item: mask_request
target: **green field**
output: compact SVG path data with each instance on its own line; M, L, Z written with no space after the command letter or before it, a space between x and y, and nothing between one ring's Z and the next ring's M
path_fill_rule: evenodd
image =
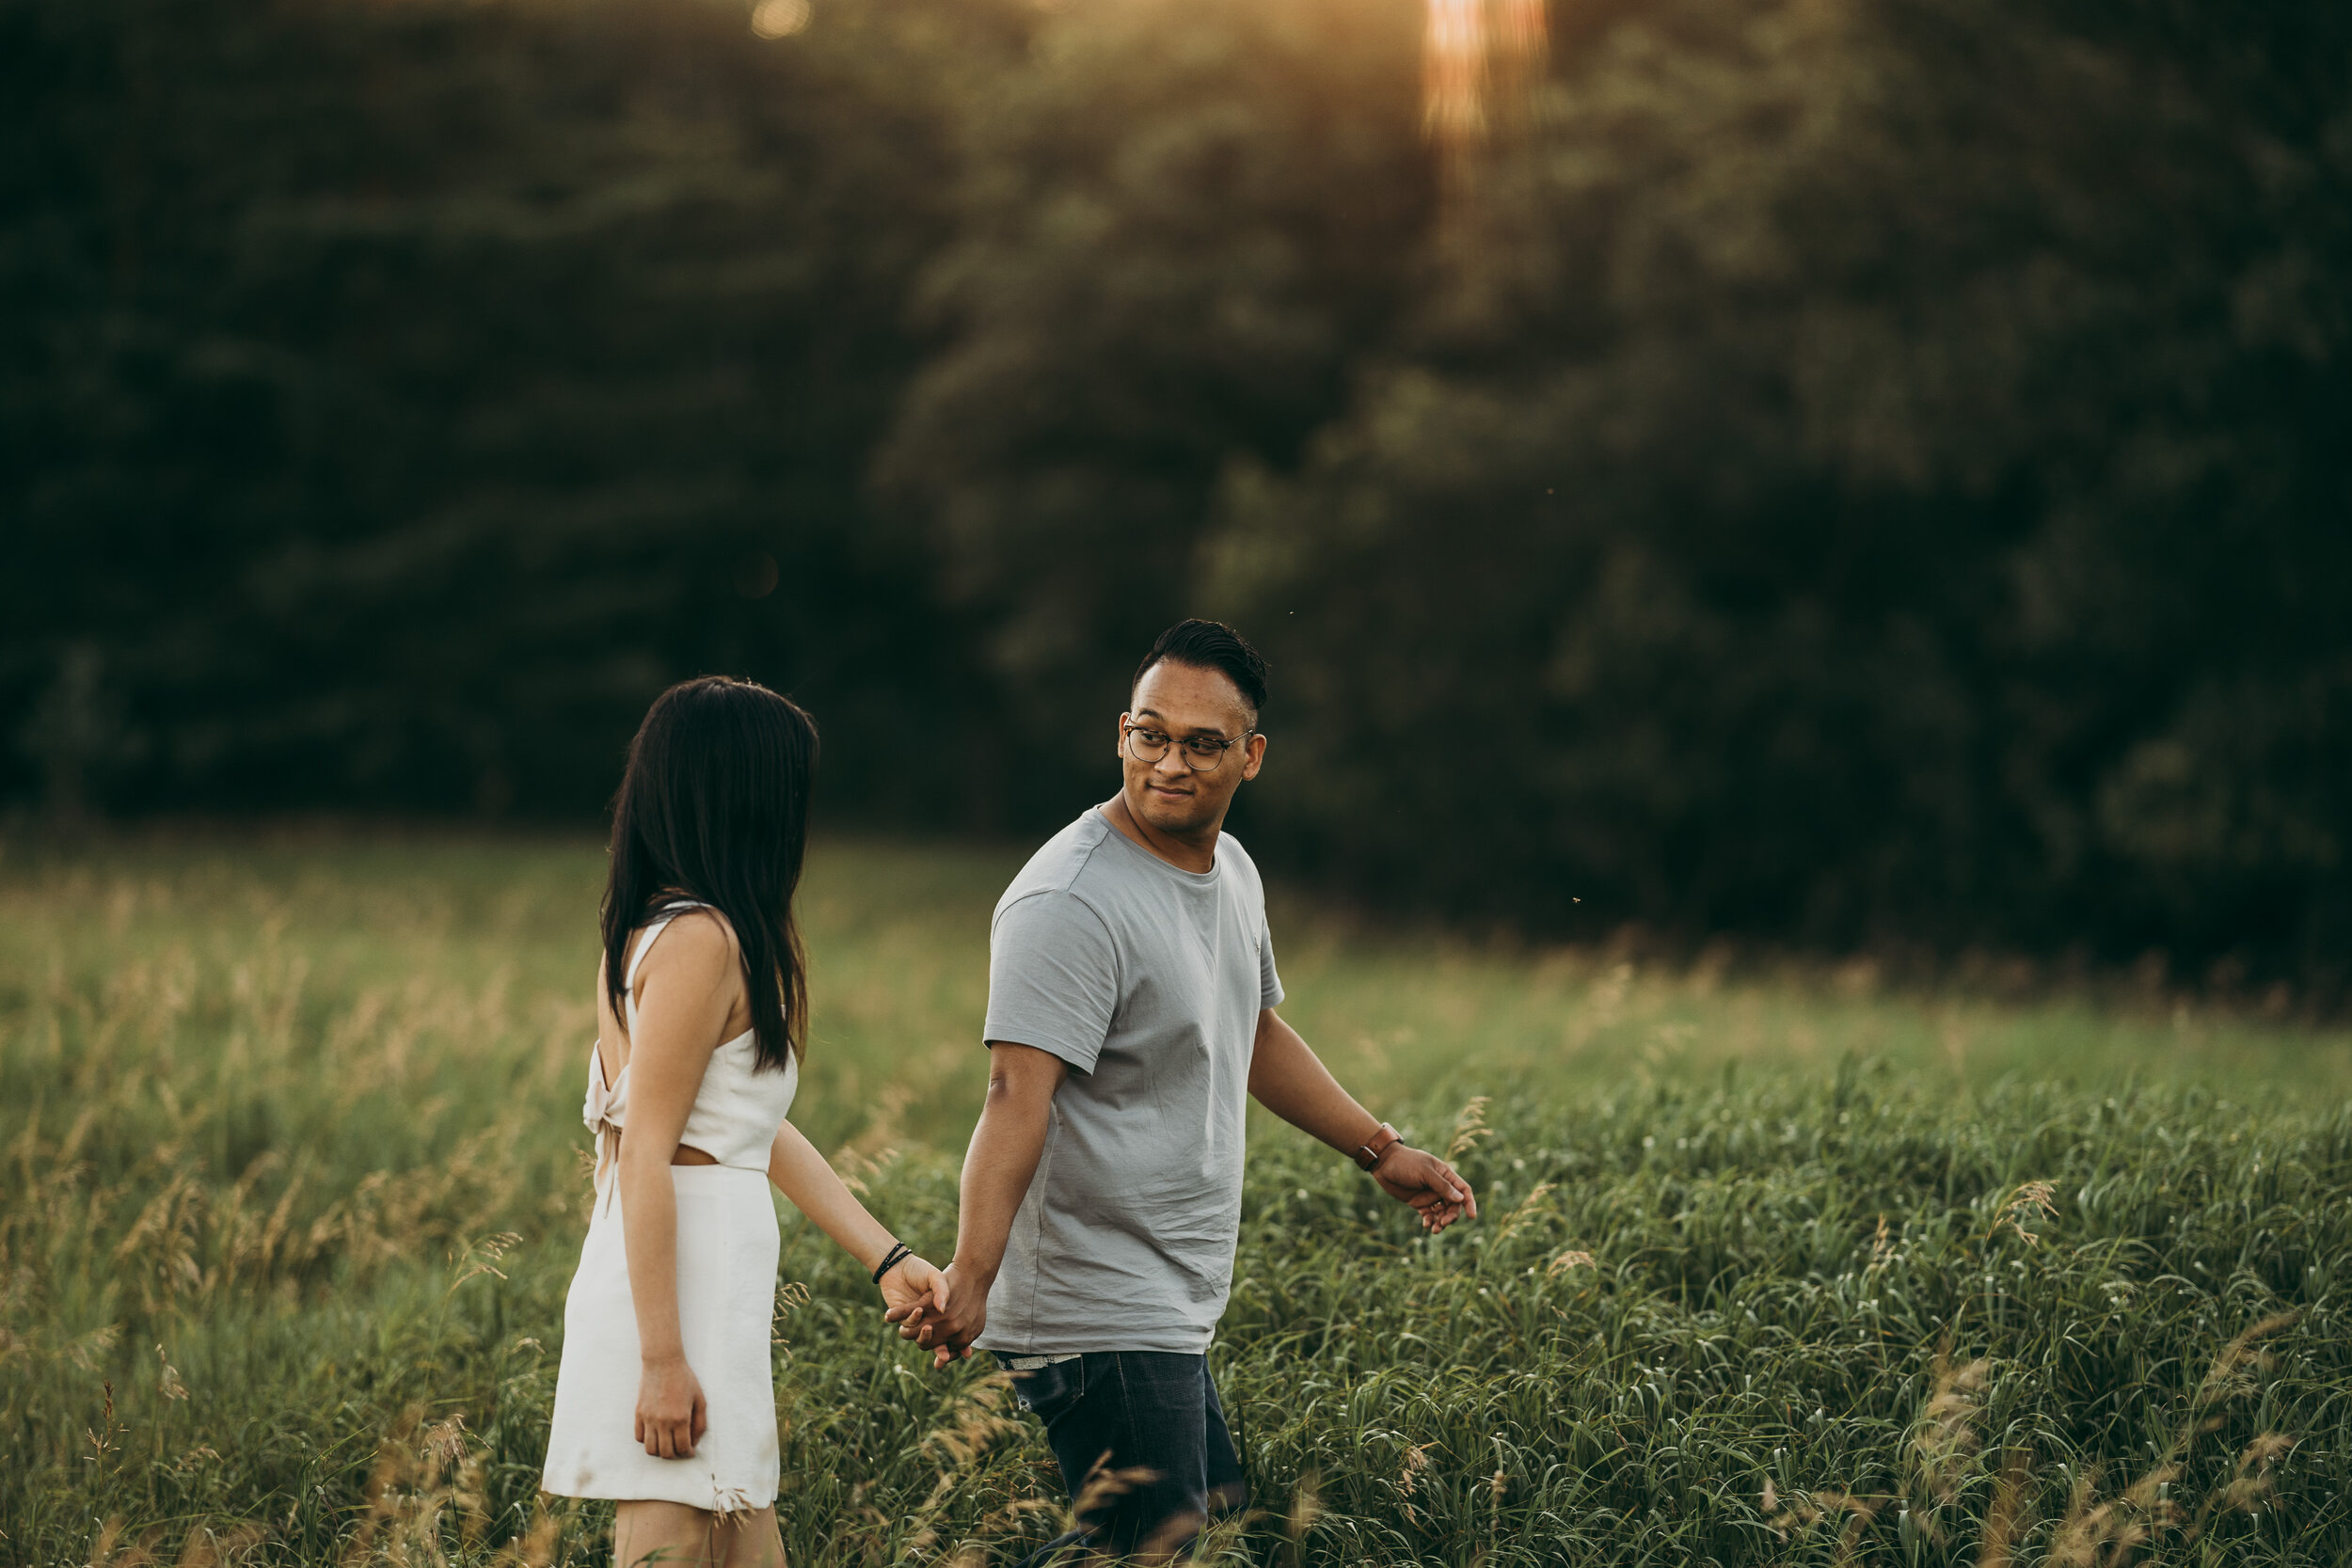
M1258 1128L1233 1301L1215 1355L1258 1499L1206 1555L1256 1563L2344 1563L2352 1553L2352 1037L2167 1000L1892 993L1864 970L1645 969L1604 953L1502 951L1360 929L1292 903L1276 911L1290 1016L1372 1106L1423 1141L1458 1144L1486 1218L1425 1240L1348 1164L1276 1124ZM596 1562L609 1512L543 1503L534 1483L588 1183L579 1106L589 1043L599 851L581 841L317 835L11 851L0 868L0 1554L8 1564ZM815 1017L799 1123L868 1185L877 1211L934 1257L948 1248L956 1158L980 1097L986 914L1017 853L832 841L814 851L805 898ZM778 1324L787 1544L797 1564L978 1563L1059 1528L1050 1458L977 1365L937 1378L888 1334L855 1266L788 1220Z

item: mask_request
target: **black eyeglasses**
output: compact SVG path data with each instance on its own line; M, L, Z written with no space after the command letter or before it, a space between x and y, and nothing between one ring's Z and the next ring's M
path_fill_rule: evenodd
M1231 739L1215 736L1196 735L1176 742L1168 734L1140 726L1122 719L1122 738L1126 752L1139 762L1154 765L1167 755L1172 743L1180 748L1187 768L1194 771L1213 771L1221 765L1227 752L1255 733L1252 728Z

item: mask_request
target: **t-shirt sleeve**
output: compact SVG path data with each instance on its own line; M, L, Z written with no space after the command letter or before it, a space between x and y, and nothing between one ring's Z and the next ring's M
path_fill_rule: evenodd
M1091 1071L1102 1051L1117 1007L1119 990L1117 958L1107 927L1091 908L1066 891L1027 894L1000 911L992 930L989 995L983 1039L1025 1045L1047 1051L1081 1071Z
M1259 946L1260 965L1261 1008L1271 1008L1280 1005L1285 993L1279 978L1269 927L1262 924Z

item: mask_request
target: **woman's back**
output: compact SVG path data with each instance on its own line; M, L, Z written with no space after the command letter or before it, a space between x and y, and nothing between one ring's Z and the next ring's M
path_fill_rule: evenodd
M718 1164L765 1172L777 1129L786 1119L798 1086L798 1058L787 1055L782 1069L761 1069L755 1031L747 1028L713 1050L678 1140L681 1148L698 1150ZM630 1066L625 1058L608 1080L604 1040L592 1047L583 1120L599 1136L598 1180L602 1186L627 1119ZM675 899L660 907L634 939L622 988L625 1033L633 1052L638 1027L637 982L647 955L674 921L692 911L710 911L714 921L724 921L710 906L692 899Z

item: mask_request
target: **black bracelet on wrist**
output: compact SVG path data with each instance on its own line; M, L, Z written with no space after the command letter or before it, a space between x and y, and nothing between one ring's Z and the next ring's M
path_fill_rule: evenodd
M913 1255L913 1249L902 1243L895 1242L882 1262L873 1270L872 1280L877 1287L885 1274L898 1263Z

